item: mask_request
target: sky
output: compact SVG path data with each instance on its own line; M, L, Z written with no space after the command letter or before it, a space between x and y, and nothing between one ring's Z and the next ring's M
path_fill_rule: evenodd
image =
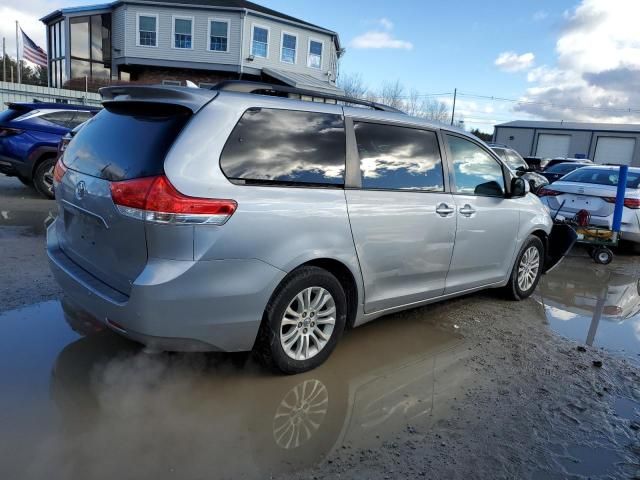
M386 82L401 81L407 94L413 88L426 98L439 100L451 106L453 89L459 90L456 109L458 119L463 118L467 128L477 127L490 133L494 124L517 119L536 119L640 123L640 36L637 25L640 14L640 0L494 0L490 2L459 0L454 2L406 0L324 0L321 5L309 0L257 0L261 4L338 32L345 52L340 65L341 74L359 74L370 89L377 89ZM15 56L15 19L19 20L26 33L44 48L44 27L37 19L60 6L83 5L100 2L69 0L2 0L0 7L0 35L6 36L9 53Z

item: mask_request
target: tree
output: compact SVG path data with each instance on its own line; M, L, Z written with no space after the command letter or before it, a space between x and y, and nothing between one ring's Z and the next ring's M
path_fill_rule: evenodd
M22 83L27 84L45 86L48 84L47 76L47 68L35 65L31 66L28 62L21 61L21 65ZM8 55L5 55L3 63L6 62L6 78L2 78L3 81L10 82L11 80L11 73L13 70L13 78L14 82L18 82L17 67L17 62Z
M338 79L337 86L345 91L345 95L352 98L363 99L366 97L368 89L362 79L362 76L358 73L354 74L341 74Z
M491 134L480 131L478 128L474 128L476 129L472 129L470 133L477 137L478 138L486 142L491 142L493 139L493 135Z
M394 82L385 82L382 87L378 96L380 102L393 108L402 110L404 106L404 102L403 98L405 90L404 86L400 83L399 79Z

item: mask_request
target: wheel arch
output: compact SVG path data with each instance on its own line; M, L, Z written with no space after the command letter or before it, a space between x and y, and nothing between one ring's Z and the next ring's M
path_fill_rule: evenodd
M56 158L58 151L57 147L47 146L40 146L31 151L29 155L30 173L32 179L36 170L41 163L47 159L52 158Z

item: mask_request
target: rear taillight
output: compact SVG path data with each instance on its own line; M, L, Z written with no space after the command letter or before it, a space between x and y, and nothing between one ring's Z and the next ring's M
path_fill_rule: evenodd
M562 194L562 192L560 192L547 188L543 187L537 192L537 196L539 197L550 196L554 196L554 197Z
M0 127L0 138L8 137L20 134L24 131L20 129L19 129L3 127Z
M54 168L54 172L53 179L54 177L54 182L59 183L61 182L67 170L67 167L63 162L61 156L56 163Z
M603 309L603 313L606 315L616 316L622 314L623 310L621 307L617 306L605 306Z
M222 225L232 216L238 206L234 200L213 199L187 196L177 191L165 176L150 177L110 183L111 195L113 200L121 214L134 218L156 223L173 224L199 224Z
M640 209L640 199L638 198L625 198L624 201L624 206L631 209ZM605 197L603 198L606 202L615 204L616 202L616 198L614 197Z

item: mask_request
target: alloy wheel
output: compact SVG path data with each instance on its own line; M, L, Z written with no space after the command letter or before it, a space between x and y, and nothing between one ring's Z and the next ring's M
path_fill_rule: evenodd
M517 276L518 285L521 291L526 292L532 287L538 275L540 267L540 251L534 246L530 246L525 251L520 261L518 268L518 278Z
M289 358L300 361L307 360L315 356L326 346L330 339L336 323L336 305L334 299L327 289L317 286L306 288L297 294L285 309L280 328L280 340L282 348Z

